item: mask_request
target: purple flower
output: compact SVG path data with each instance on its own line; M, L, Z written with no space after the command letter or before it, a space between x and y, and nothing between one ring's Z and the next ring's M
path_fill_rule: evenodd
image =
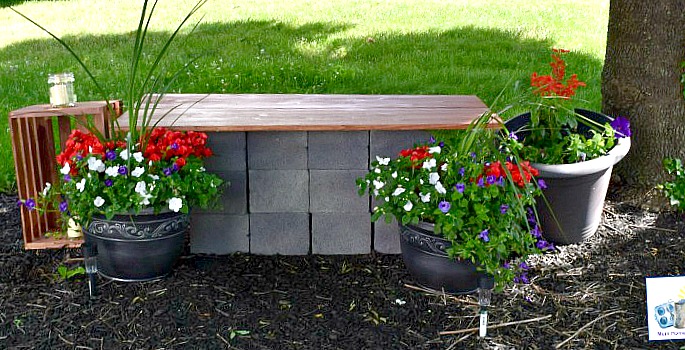
M36 203L34 199L30 198L26 200L24 204L28 210L34 210L36 206Z
M471 152L470 154L471 158L475 160L477 156L478 155L474 152Z
M444 147L445 143L441 141L439 144L440 147Z
M529 267L525 261L521 261L523 262L519 263L519 267L523 270L526 271L524 270L529 270Z
M78 162L79 161L83 159L83 157L80 153L76 155L75 158Z
M503 268L508 269L512 268L511 267L511 266L510 262L506 261L508 262L504 262L503 267Z
M482 239L485 242L489 242L489 231L487 228L480 233L478 237Z
M60 212L66 212L68 208L68 202L66 201L62 201L61 203L60 201L59 208Z
M522 273L519 277L519 282L523 284L529 284L530 282L528 278L526 273Z
M486 179L487 183L490 185L494 184L496 181L496 177L493 175L488 175Z
M64 181L67 182L71 181L71 176L69 174L65 174L63 178Z
M128 170L126 166L120 166L118 170L118 173L121 175L126 175L128 172Z
M507 204L503 204L500 206L500 210L501 214L506 214L507 211L509 207Z
M108 160L112 160L116 159L117 156L115 151L114 150L110 150L106 152L106 159Z
M17 207L20 207L25 203L20 199L16 201L18 202L16 203Z
M539 179L537 180L538 186L542 189L547 189L547 187L546 183L543 179Z
M449 202L445 201L441 201L438 206L441 212L446 213L449 211L451 206Z
M629 120L623 117L617 116L610 124L613 129L614 129L616 138L630 137L631 135L630 124Z
M505 178L502 176L500 176L498 181L498 185L502 187L506 186L505 185Z
M465 168L463 167L461 167L459 171L459 175L463 177L465 173Z
M544 250L548 247L548 242L544 240L538 240L536 243L536 247L539 249Z
M478 181L477 185L482 188L484 187L484 181L482 177L478 180Z
M518 139L517 135L513 132L510 132L509 137L511 139L515 141L519 140Z
M178 165L175 163L173 163L171 169L174 172L178 171L179 169Z
M465 189L465 184L461 183L457 183L455 186L456 190L460 193L463 193Z
M537 221L535 215L531 213L530 212L527 216L528 223L530 223L532 225L536 225L537 223Z
M178 150L179 147L177 143L174 143L169 147L173 150Z
M540 234L542 233L538 225L536 223L533 228L530 232L533 237L539 238L543 235Z
M429 143L432 144L433 144L437 141L436 140L432 134L429 139Z
M164 175L169 176L171 175L173 171L172 170L171 168L167 168L163 169L163 171Z
M106 187L111 187L113 185L113 181L110 179L105 179L104 183Z

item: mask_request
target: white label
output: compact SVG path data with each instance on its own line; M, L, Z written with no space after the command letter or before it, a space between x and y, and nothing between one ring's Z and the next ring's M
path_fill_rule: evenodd
M482 312L481 311L480 316L479 335L481 338L486 336L487 332L487 312Z

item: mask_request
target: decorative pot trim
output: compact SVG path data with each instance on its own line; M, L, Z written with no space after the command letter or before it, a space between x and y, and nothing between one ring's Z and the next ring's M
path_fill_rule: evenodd
M144 241L166 236L180 231L184 233L191 223L187 214L175 214L177 215L159 217L159 215L144 215L150 217L150 220L139 220L134 222L129 215L118 215L109 220L99 217L94 217L89 227L89 233L95 236L110 240L129 241L131 240Z
M451 246L451 242L436 236L433 231L434 224L420 222L419 224L415 225L410 224L405 226L400 225L401 235L401 239L409 245L422 250L431 255L443 257L449 257L445 250ZM413 232L412 230L416 231L418 232Z

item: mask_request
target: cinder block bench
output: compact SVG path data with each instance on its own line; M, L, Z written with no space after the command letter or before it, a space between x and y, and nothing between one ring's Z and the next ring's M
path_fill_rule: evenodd
M153 116L166 115L158 125L178 130L206 131L215 156L208 160L206 168L232 183L222 198L223 208L215 211L193 211L191 218L191 251L196 253L225 254L236 252L291 255L318 254L366 254L373 249L382 253L399 253L398 227L382 223L370 224L371 198L358 196L355 180L366 173L374 156L395 156L401 150L431 137L426 130L465 128L474 119L486 111L487 107L476 96L412 95L296 95L252 94L169 94L164 96ZM127 114L119 118L120 127L127 127Z

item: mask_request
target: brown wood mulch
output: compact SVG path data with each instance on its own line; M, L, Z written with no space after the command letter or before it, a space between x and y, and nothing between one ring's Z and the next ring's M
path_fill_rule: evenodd
M99 279L100 294L97 299L89 299L86 283L79 279L64 281L56 274L57 266L79 266L67 260L79 256L79 251L24 251L21 242L16 196L0 194L0 349L17 349L556 349L679 349L685 342L647 342L645 276L678 275L685 264L682 241L685 224L680 215L651 213L617 202L608 202L602 227L590 242L563 247L558 252L535 258L531 263L534 277L531 284L515 286L495 295L489 313L490 329L487 338L478 338L477 304L472 296L452 296L431 294L416 288L404 268L400 257L391 255L276 257L240 254L221 257L187 255L183 257L172 275L161 280L143 283L119 283Z

